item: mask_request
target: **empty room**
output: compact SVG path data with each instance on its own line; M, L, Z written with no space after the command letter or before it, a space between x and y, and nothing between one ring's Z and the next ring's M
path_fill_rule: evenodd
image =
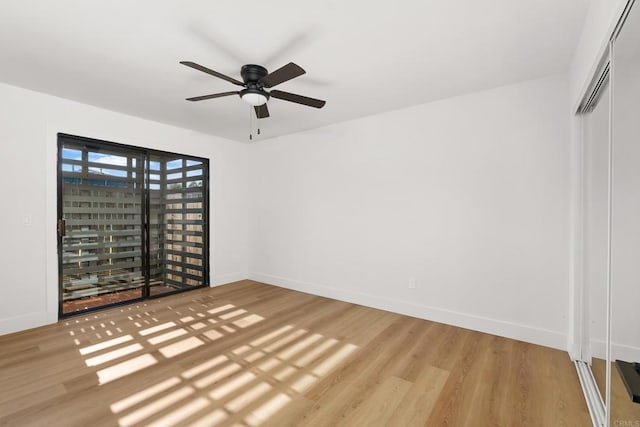
M640 427L640 67L640 4L635 0L339 1L157 1L4 0L0 1L0 150L4 224L0 290L0 426L591 426Z

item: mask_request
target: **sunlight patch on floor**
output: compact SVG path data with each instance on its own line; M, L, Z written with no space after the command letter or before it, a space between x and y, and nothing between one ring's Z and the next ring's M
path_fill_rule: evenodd
M243 360L250 363L254 362L266 356L266 353L263 352L258 350L244 357Z
M257 365L259 369L264 372L267 372L280 365L281 361L276 358L272 357L265 359L261 364Z
M299 329L276 341L264 347L264 350L268 352L272 352L305 334L306 332L305 330Z
M257 347L277 336L282 334L285 332L290 330L294 328L294 327L290 325L286 325L272 332L250 342L249 344L252 346Z
M174 377L111 405L113 413L120 413L128 409L137 408L119 420L120 427L126 427L140 423L157 426L189 425L198 426L216 426L235 419L238 425L258 426L283 409L293 398L292 392L302 394L308 390L325 375L334 369L358 348L352 344L346 344L332 351L338 341L332 338L328 339L319 334L309 334L306 330L284 327L267 334L271 340L254 340L262 343L263 347L257 348L250 344L242 344L229 352L232 357L257 360L256 368L264 373L259 375L235 362L228 355L218 355L183 372L180 378ZM244 413L240 418L235 414ZM207 393L204 397L202 391Z
M325 376L339 364L357 350L358 346L351 344L346 344L336 352L332 354L329 358L323 361L318 365L312 369L312 373L320 377Z
M156 345L175 338L179 337L188 333L184 328L178 328L180 329L175 329L168 332L164 334L148 339L149 344Z
M200 346L205 344L203 341L196 337L190 337L175 343L166 346L159 349L160 353L166 358L171 358L189 351L194 349Z
M138 332L140 335L145 336L176 326L176 322L166 322L166 323L142 330Z
M204 388L232 374L238 371L242 368L238 363L232 363L198 380L194 383L196 387L200 388Z
M162 417L158 420L147 425L147 427L159 427L176 426L182 421L203 409L207 407L210 403L206 398L201 397L190 402Z
M227 320L231 318L236 317L247 312L247 311L243 309L239 309L232 312L221 315L219 317L224 320Z
M303 374L300 379L291 384L291 388L297 392L301 394L305 392L310 389L310 388L318 379L317 377L307 374Z
M172 377L164 381L132 395L115 403L110 406L111 411L116 414L125 410L164 391L173 387L181 382L180 378L176 377Z
M233 350L232 351L233 354L237 356L241 355L252 349L252 347L248 345L243 345Z
M190 379L200 374L229 360L225 355L219 355L210 360L209 360L182 373L182 377L186 379Z
M227 412L221 409L216 409L196 421L196 422L189 424L189 427L212 427L216 426L225 421L228 417Z
M282 369L273 375L273 377L279 381L283 382L287 380L290 377L294 375L297 371L297 369L291 366L287 366Z
M318 334L313 334L293 345L288 347L277 354L278 357L285 359L287 359L313 344L314 343L322 339L322 335Z
M237 412L244 408L256 400L261 396L270 391L273 387L269 384L265 382L262 382L235 398L231 400L225 405L224 405L226 409L232 412Z
M96 366L131 354L144 349L140 343L136 343L125 347L122 347L104 354L87 359L85 362L87 366Z
M245 328L253 325L265 319L261 316L254 314L252 314L238 320L231 322L236 326L237 326L241 328Z
M251 426L258 426L266 421L290 402L292 398L283 393L280 393L250 413L244 420Z
M236 332L236 330L232 328L228 325L224 325L220 327L222 328L221 329L228 333L232 333Z
M110 347L114 346L133 340L133 337L130 335L126 335L119 337L82 348L79 350L81 355L85 355L90 354L94 352L106 349Z
M157 363L157 361L151 354L145 354L125 361L107 368L97 371L98 379L100 385L107 383L134 373Z
M122 427L127 427L135 425L177 402L194 393L196 391L191 387L183 387L162 397L119 419L119 425Z
M206 327L207 326L205 323L201 322L197 322L190 325L189 324L189 328L195 331L195 330L199 330Z
M202 426L229 425L258 426L286 407L297 396L301 396L353 354L358 347L321 334L288 324L249 331L248 339L242 340L245 328L255 327L266 319L262 316L231 304L205 304L173 311L175 321L169 321L166 316L156 316L153 311L131 315L128 323L121 328L113 323L97 322L92 325L80 325L71 334L77 343L86 344L79 351L88 367L102 367L96 371L99 384L107 384L144 370L159 363L178 363L184 371L165 379L161 375L167 365L162 364L139 377L146 388L130 390L130 395L120 394L121 398L110 405L111 412L119 417L118 424L122 427L137 425L165 426L184 425ZM160 375L156 383L151 383L154 374ZM113 387L124 387L129 383L123 382ZM204 352L198 348L211 349L211 354ZM138 333L130 332L134 324ZM119 331L121 336L114 337L115 331ZM190 352L196 352L192 358L188 356Z
M203 332L205 333L202 334L209 339L209 340L214 341L224 336L222 333L214 329Z
M338 343L338 339L330 338L324 341L319 345L306 354L302 356L293 363L295 366L304 367L311 363L326 351Z
M215 314L224 311L234 308L235 308L235 305L231 304L226 304L226 305L212 309L208 310L207 313L211 314Z
M209 394L210 397L214 399L219 400L236 390L249 383L255 379L256 375L250 372L246 372L237 376L233 379L224 384L217 387L211 392Z

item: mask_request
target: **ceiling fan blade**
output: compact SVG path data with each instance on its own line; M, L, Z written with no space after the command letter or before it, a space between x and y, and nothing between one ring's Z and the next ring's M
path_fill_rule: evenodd
M287 92L275 90L269 92L272 97L304 105L317 108L322 108L326 103L326 101L307 97Z
M193 62L189 61L181 61L180 63L184 65L200 71L211 75L227 81L240 86L244 86L244 83L225 75Z
M258 106L254 106L256 117L259 119L270 117L269 111L268 110L266 102L265 104Z
M226 92L207 95L188 98L185 100L192 101L198 101L216 98L239 94L239 92L237 91L232 91L230 92Z
M258 81L265 87L270 88L299 76L305 74L305 70L301 68L301 67L294 63L290 62L290 63L268 74Z

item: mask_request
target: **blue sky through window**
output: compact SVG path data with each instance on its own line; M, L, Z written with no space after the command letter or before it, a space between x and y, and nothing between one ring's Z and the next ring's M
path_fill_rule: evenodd
M174 160L167 162L166 166L168 170L173 169L180 168L182 165L182 159L176 159L178 160Z
M62 157L63 159L76 160L81 160L82 158L82 152L79 150L75 150L66 148L62 148Z

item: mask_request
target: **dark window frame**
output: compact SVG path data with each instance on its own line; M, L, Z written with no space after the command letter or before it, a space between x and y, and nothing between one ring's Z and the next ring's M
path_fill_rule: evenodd
M136 146L59 132L57 138L57 219L61 219L63 215L63 166L62 149L65 141L72 141L90 147L130 151L142 155L144 159L144 169L143 188L144 200L143 233L142 237L144 244L142 262L145 279L141 297L117 302L66 313L63 312L63 285L62 238L57 235L58 269L58 318L62 319L97 311L177 294L210 286L210 162L208 158ZM151 295L149 291L150 251L149 221L150 217L150 190L149 185L150 165L152 156L174 156L186 160L197 161L203 163L203 173L202 177L203 187L203 244L203 283L193 287L166 292L156 295Z

